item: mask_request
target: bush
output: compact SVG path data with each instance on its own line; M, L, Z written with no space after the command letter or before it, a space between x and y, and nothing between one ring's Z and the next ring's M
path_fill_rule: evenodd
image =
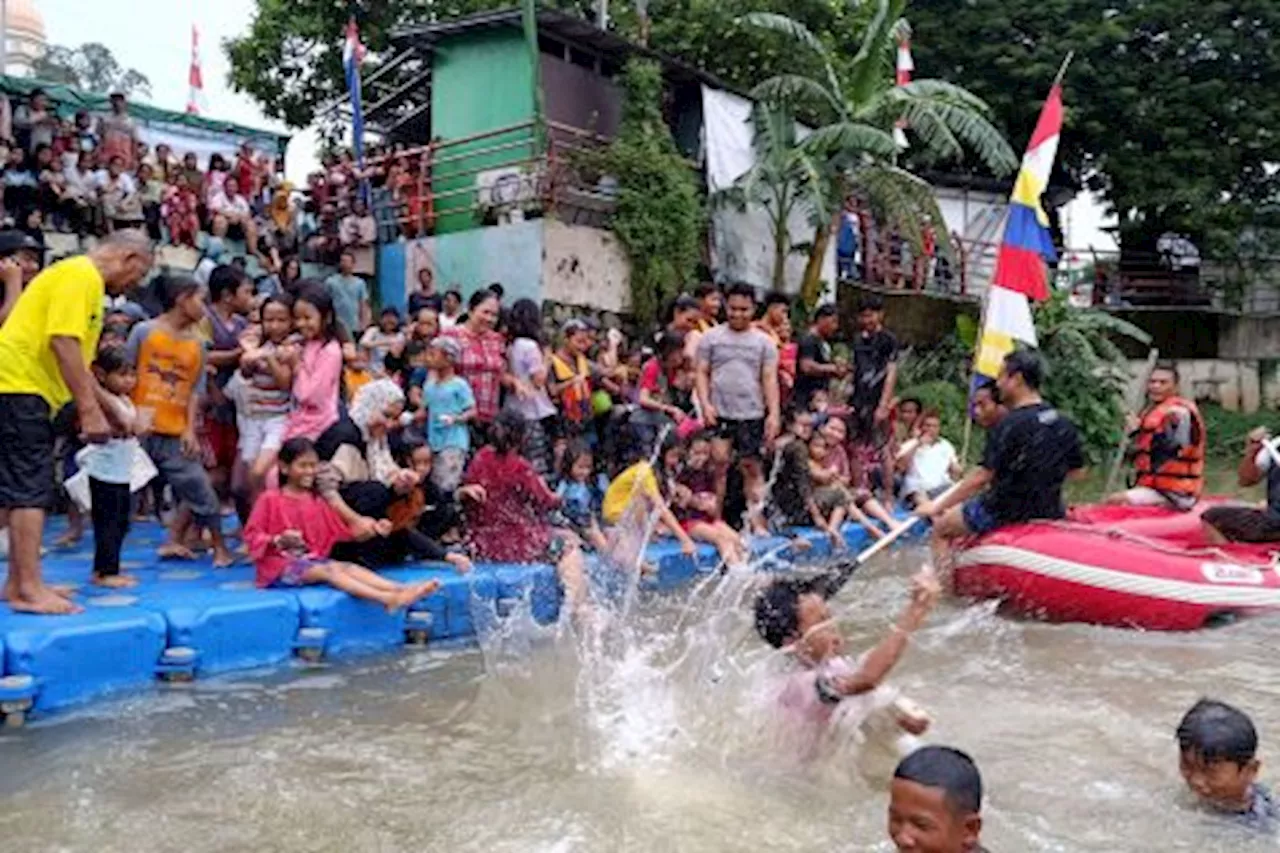
M1266 426L1273 435L1280 434L1280 412L1265 410L1250 415L1226 410L1219 405L1211 403L1202 403L1199 407L1205 422L1207 435L1207 456L1233 464L1238 461L1243 452L1248 433L1258 426Z

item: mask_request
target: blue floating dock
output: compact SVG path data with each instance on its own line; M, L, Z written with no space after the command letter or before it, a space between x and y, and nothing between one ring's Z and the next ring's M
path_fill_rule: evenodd
M0 605L0 710L13 720L12 708L44 714L108 694L146 690L159 678L196 677L283 664L295 656L335 659L399 648L409 639L449 643L467 642L498 621L523 611L543 626L557 621L563 596L553 565L479 564L465 576L444 564L423 564L385 570L384 576L406 584L437 579L442 588L407 612L389 613L378 604L360 601L329 587L258 590L249 564L215 570L208 555L191 562L157 560L155 550L166 538L158 523L135 523L123 553L122 566L140 581L135 588L113 592L88 585L93 553L91 533L71 549L47 548L43 572L50 583L73 585L85 612L65 618L17 614ZM661 593L673 592L714 571L721 561L712 546L700 545L694 555L685 555L675 540L664 540L648 546L644 560L657 569L641 581L645 589ZM769 558L772 567L831 559L831 540L818 530L797 528L787 537L757 537L751 543L754 556ZM870 543L869 535L852 523L843 530L850 557ZM66 526L57 518L48 525L50 543ZM591 572L617 571L591 557ZM797 538L809 547L795 548Z

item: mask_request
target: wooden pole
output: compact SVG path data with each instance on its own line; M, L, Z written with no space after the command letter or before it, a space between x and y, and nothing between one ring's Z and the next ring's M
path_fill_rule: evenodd
M1149 352L1144 368L1136 379L1129 398L1126 415L1138 413L1145 398L1147 384L1159 357L1159 350L1153 347ZM1115 491L1116 482L1131 440L1129 431L1126 427L1122 432L1122 436L1106 482L1104 499Z

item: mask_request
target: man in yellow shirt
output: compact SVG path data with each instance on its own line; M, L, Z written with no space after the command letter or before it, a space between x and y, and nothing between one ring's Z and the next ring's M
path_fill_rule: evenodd
M58 262L37 276L21 295L0 331L0 513L7 513L10 532L10 567L3 594L13 610L46 614L78 613L79 607L44 584L41 571L40 552L45 514L52 507L55 491L53 416L71 401L76 404L81 433L87 441L99 443L110 439L111 428L98 401L100 389L89 370L102 328L105 294L119 295L137 285L149 270L153 259L150 243L141 234L125 231L112 235L91 253Z

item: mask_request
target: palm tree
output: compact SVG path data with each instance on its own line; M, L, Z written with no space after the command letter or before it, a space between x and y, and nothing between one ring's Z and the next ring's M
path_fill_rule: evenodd
M839 72L830 51L806 26L785 15L758 12L742 18L749 24L786 34L817 59L822 72L813 77L794 74L778 75L759 84L751 94L758 102L789 104L819 119L819 127L800 144L810 158L822 163L831 192L824 194L826 208L820 212L801 291L808 305L816 301L822 261L830 238L830 225L849 189L864 194L877 218L892 225L917 247L924 241L921 224L926 216L938 224L943 220L930 184L898 164L899 149L891 134L896 123L904 120L918 141L915 155L926 161L957 160L970 150L986 168L998 175L1010 174L1018 162L1012 149L988 118L990 110L982 100L957 84L925 78L897 87L893 72L897 43L910 27L902 17L907 0L875 0L865 6L861 0L845 1L871 12L857 53ZM949 236L941 233L940 244L949 246Z
M749 204L761 207L768 217L773 238L773 289L782 290L785 284L785 264L792 249L789 222L795 211L804 211L815 226L826 218L830 182L825 160L800 141L794 112L783 102L757 102L752 110L754 162L751 168L736 180L734 186L719 193L712 199L714 204L731 205L743 211Z

